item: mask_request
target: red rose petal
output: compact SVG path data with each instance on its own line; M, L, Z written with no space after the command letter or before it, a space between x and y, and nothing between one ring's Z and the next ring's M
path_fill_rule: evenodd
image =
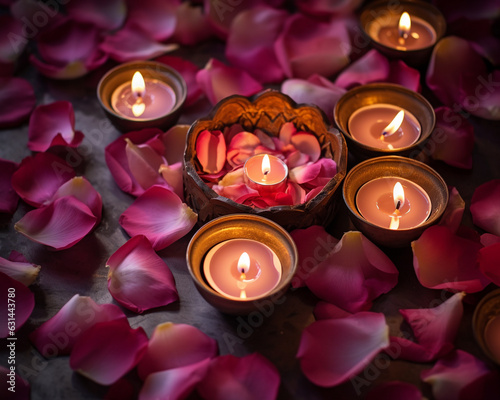
M13 214L17 208L19 197L16 192L13 188L11 183L13 174L18 169L18 164L12 161L6 160L0 158L0 193L2 193L2 196L0 196L0 213Z
M500 236L493 235L493 234L486 233L480 236L480 241L482 245L486 247L493 244L498 243L500 242Z
M370 390L366 396L365 400L399 400L403 399L408 400L422 400L422 394L418 388L412 384L406 382L396 381L389 382L383 383Z
M479 267L482 273L496 285L500 287L500 242L497 242L479 250Z
M11 336L15 336L14 333L20 329L30 316L34 308L35 303L34 298L34 294L22 283L1 272L0 273L0 289L4 295L2 296L0 314L0 338L5 338ZM14 321L10 320L10 319L14 313Z
M484 183L476 188L472 196L470 209L474 224L494 235L500 236L500 179L495 179Z
M27 262L26 260L18 261L10 259L7 259L0 257L0 272L1 272L22 283L27 286L31 285L37 277L41 267L37 265ZM24 258L21 254L20 256ZM15 254L16 252L12 252Z
M135 329L130 328L127 319L118 319L111 321L98 323L89 328L74 345L70 358L70 367L93 381L102 385L109 385L117 381L135 366L146 350L148 339L142 327Z
M352 13L358 7L362 4L362 0L340 0L336 1L314 0L296 0L295 3L302 13L318 17L329 17Z
M203 130L198 136L196 142L196 154L199 162L200 162L203 172L210 174L215 174L221 171L226 161L226 145L224 136L220 130L213 131Z
M119 28L123 23L127 15L126 0L109 0L105 2L98 0L72 0L65 4L65 8L70 16L79 21L91 23L103 29L112 30Z
M465 209L465 203L458 191L455 187L451 187L453 188L449 188L449 200L442 217L440 221L439 220L439 225L443 225L448 227L453 232L457 232L461 224L461 223Z
M351 64L338 75L334 83L338 86L347 89L357 85L361 85L377 81L384 81L389 75L389 62L386 57L381 54L376 50L372 49L360 58Z
M36 104L36 99L33 88L29 82L22 78L12 77L14 78L0 78L0 128L8 128L16 126L25 121L29 116Z
M386 82L398 84L416 92L421 92L420 76L420 72L416 69L410 67L400 60L391 60L390 63L390 67L388 76L385 80Z
M23 25L21 21L10 15L0 15L0 76L8 77L14 74L16 62L20 55L23 53L28 41L23 35Z
M173 275L163 260L156 254L147 238L141 234L131 239L117 250L108 260L106 265L109 269L108 278L108 289L115 300L123 306L137 313L141 313L149 309L166 305L178 300L178 295Z

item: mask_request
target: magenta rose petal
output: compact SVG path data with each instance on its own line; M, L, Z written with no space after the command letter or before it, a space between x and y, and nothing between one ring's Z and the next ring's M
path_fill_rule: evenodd
M458 191L454 186L449 189L449 200L442 217L440 221L439 220L439 225L443 225L448 227L453 232L457 232L461 224L461 223L465 209L465 203Z
M101 385L110 385L117 381L136 365L146 350L148 339L142 327L135 329L131 328L126 318L98 323L90 327L76 342L70 355L70 367L82 375Z
M352 13L362 4L362 0L333 1L315 0L296 0L295 3L302 13L317 17L330 17L343 15Z
M479 267L482 273L496 285L500 287L500 273L499 269L500 261L500 242L498 242L482 248L479 252Z
M196 76L196 81L211 103L215 104L224 98L231 95L238 94L244 96L250 96L257 93L263 89L262 85L243 70L235 67L228 66L212 57L207 63L204 68L199 71Z
M30 334L30 340L33 344L44 357L51 357L70 354L73 347L80 336L89 328L99 322L110 321L120 319L126 319L125 315L119 307L113 304L97 304L89 297L76 294L52 317L40 326Z
M482 184L477 187L474 192L472 198L470 208L474 224L488 232L498 236L500 236L500 179L495 179Z
M103 3L99 0L71 0L64 6L70 16L79 21L91 23L105 30L113 30L119 28L123 23L127 15L126 0L109 0Z
M380 384L368 392L364 400L398 400L402 399L409 400L422 400L422 394L418 388L414 385L410 383L399 381L391 381Z
M422 371L421 375L421 379L432 386L432 392L436 400L452 400L461 399L460 395L463 389L478 379L480 379L489 373L489 370L485 363L474 356L462 350L456 350L440 360L430 369Z
M377 81L384 81L389 75L390 66L388 59L373 48L360 58L351 64L338 75L334 83L338 86L347 89L357 85L361 85Z
M32 85L26 80L22 78L13 77L11 78L0 78L0 128L9 128L19 125L28 118L35 106L36 102L36 97Z
M72 196L67 196L58 199L46 206L28 212L15 224L14 229L34 241L53 248L56 250L62 250L71 247L77 243L93 229L96 224L97 219L87 205Z
M13 332L18 331L28 319L32 312L35 304L34 295L24 284L17 280L12 278L4 273L0 271L0 288L4 295L2 296L0 314L0 338L5 338L9 336L14 336ZM14 324L8 324L9 319L13 315L9 315L9 311L14 311L15 319ZM12 309L12 304L14 304L16 308ZM8 328L13 326L13 331ZM9 299L13 300L16 302L9 301Z
M16 67L16 61L23 52L28 42L23 36L23 25L21 21L8 14L0 16L0 76L10 77L14 74Z
M0 272L1 272L22 283L26 286L30 285L34 282L38 275L41 268L40 266L29 262L25 260L19 261L4 258L0 257Z
M166 322L157 326L154 331L149 342L147 350L140 362L138 366L138 374L143 380L150 375L159 371L169 370L194 364L215 357L218 351L217 342L195 327L187 324L175 324L170 322Z
M314 309L314 315L316 320L333 319L344 318L349 316L353 314L340 308L333 304L329 303L325 301L319 301L316 305Z
M168 165L164 164L160 165L159 172L167 184L169 188L171 188L175 194L177 194L182 201L184 199L183 186L183 163L179 162L172 165Z
M196 143L196 152L199 163L200 162L203 172L210 174L215 174L221 171L226 161L226 145L224 136L221 131L215 130L216 131L203 130L198 136Z
M416 92L421 92L420 76L420 72L416 69L410 67L401 60L391 60L390 65L388 76L385 80L386 82L398 84Z
M339 242L322 262L317 265L310 273L305 282L311 291L321 299L332 303L349 312L355 312L369 309L372 301L380 295L389 291L396 285L398 278L398 271L390 259L360 232L352 231L345 233Z
M81 176L79 177L74 177L61 185L54 195L53 200L67 196L73 196L88 206L97 220L96 224L100 222L102 213L102 197L86 178Z
M174 33L176 25L176 11L181 3L179 0L172 0L168 1L158 0L145 0L140 2L127 2L128 10L128 19L127 24L134 24L139 27L152 38L159 41L163 41L169 38Z
M16 192L13 188L11 183L13 174L18 169L18 164L12 161L0 158L0 193L2 193L2 196L0 196L0 213L13 214L17 208L19 197Z
M480 271L477 262L478 253L482 245L477 242L455 235L449 227L436 225L426 229L419 239L412 242L413 262L415 272L420 283L425 287L433 289L443 289L461 291L472 293L480 291L488 285L489 280L484 277Z
M4 378L0 384L0 389L5 395L6 400L30 400L30 391L31 391L29 382L28 382L15 372L15 366L11 365L6 367L0 365L0 373ZM15 392L9 392L9 388L13 387L15 388ZM14 368L14 372L12 376L12 370L11 368Z
M167 265L155 252L147 238L141 234L132 238L117 250L108 260L106 264L109 268L108 277L108 288L114 299L124 307L137 313L141 313L149 309L167 305L179 299L173 275Z
M293 168L289 173L289 179L310 189L317 187L323 187L337 174L337 167L334 160L327 158L321 158L314 162L309 162L306 164Z
M204 378L198 385L198 391L203 398L207 400L220 400L227 399L228 393L231 393L231 397L237 399L260 400L274 400L277 396L280 383L280 376L278 371L274 365L263 356L258 353L255 353L239 358L231 354L220 356L212 360L209 369Z
M203 8L197 5L193 5L189 2L182 2L178 7L176 11L176 19L175 30L172 37L172 40L177 43L190 46L206 40L213 36L213 34L206 14L203 13Z
M225 53L228 60L235 66L243 69L260 82L265 83L282 81L284 73L282 68L276 57L274 50L274 42L281 31L288 16L287 12L283 10L279 10L265 6L258 6L240 12L234 19L229 31Z
M361 371L378 353L389 345L388 328L383 313L361 312L344 318L316 321L303 330L297 355L300 360L301 369L307 378L316 385L324 387L332 387L344 382Z
M82 132L74 130L75 122L75 117L73 107L71 103L67 101L59 101L36 107L30 118L28 148L33 151L43 152L54 146L63 146L76 147L80 144L84 137Z
M142 144L136 145L129 139L125 137L126 144L125 151L127 158L128 166L135 181L145 190L154 185L161 185L165 183L159 172L160 167L166 160L148 144Z

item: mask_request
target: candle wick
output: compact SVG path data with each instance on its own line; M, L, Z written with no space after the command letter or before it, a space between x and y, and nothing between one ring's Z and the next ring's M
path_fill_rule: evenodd
M400 211L399 210L401 206L401 200L398 200L396 207L396 211Z

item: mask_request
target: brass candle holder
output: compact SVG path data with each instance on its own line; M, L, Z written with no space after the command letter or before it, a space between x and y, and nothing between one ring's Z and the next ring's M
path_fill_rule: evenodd
M481 300L477 305L473 314L472 325L474 336L485 355L486 355L494 362L500 366L500 359L494 355L489 346L489 341L491 338L487 337L487 331L488 327L496 318L500 318L500 289L497 289L490 292L484 297Z

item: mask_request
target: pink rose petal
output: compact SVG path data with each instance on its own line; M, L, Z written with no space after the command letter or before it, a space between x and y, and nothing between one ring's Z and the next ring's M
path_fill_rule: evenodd
M495 179L482 184L477 187L474 192L472 198L470 208L474 224L490 233L500 236L500 179Z
M187 324L175 324L170 322L166 322L157 326L154 331L149 342L147 350L140 362L138 366L138 374L143 380L151 374L161 371L169 370L187 366L215 357L218 351L217 342L195 327Z
M385 80L386 82L398 84L416 92L421 92L420 76L420 72L418 70L408 66L401 60L390 60L390 67L388 75Z
M71 195L57 199L48 205L38 209L33 210L27 213L15 224L14 228L21 233L33 241L52 247L56 250L62 250L71 247L77 243L93 229L96 224L97 219L87 205L86 205Z
M0 257L0 272L5 274L27 286L31 285L37 277L41 268L39 265L33 264L26 261L16 261L11 259L7 259Z
M348 317L353 314L340 308L333 304L323 301L319 301L316 305L314 309L314 315L316 320L331 319L336 319Z
M109 0L105 2L98 0L73 0L66 3L65 8L70 16L80 21L91 23L103 29L112 30L119 28L123 23L127 15L126 0Z
M406 382L396 381L389 381L381 384L369 391L364 400L402 400L400 399L409 400L422 400L423 398L422 394L418 388L412 384Z
M234 135L229 144L227 150L227 160L231 167L235 168L243 165L246 161L249 158L256 154L256 149L262 144L258 136L250 132L243 131L235 135Z
M349 312L355 312L369 309L373 300L382 294L386 293L396 285L398 278L398 271L390 259L360 232L352 231L345 233L339 242L322 262L318 264L310 273L304 282L314 294L320 298L336 305Z
M74 110L71 103L67 101L59 101L39 106L33 112L30 118L28 148L33 151L43 152L54 146L63 146L76 147L80 144L84 137L82 132L74 130L75 122Z
M226 145L224 136L220 130L213 131L203 130L198 136L196 142L196 154L199 162L200 162L203 172L210 174L215 174L221 171L224 166L226 159Z
M415 272L420 283L425 287L435 289L443 289L461 291L468 293L478 292L486 287L489 282L480 272L477 262L478 253L482 245L474 241L455 235L448 227L436 225L426 229L419 239L412 241L413 261Z
M273 400L277 397L280 381L280 376L278 371L274 365L263 356L258 353L255 353L239 358L231 354L217 357L211 361L208 372L198 386L198 390L202 397L207 400L220 400L227 399L229 393L232 398L236 399L259 400Z
M194 45L211 38L213 34L206 14L203 13L203 8L199 6L191 4L190 2L182 2L176 11L176 21L175 30L173 34L173 41L185 45Z
M459 102L464 110L469 113L478 117L493 120L500 120L500 90L498 87L498 83L500 80L500 70L497 69L490 73L472 78L463 82L461 96Z
M12 278L4 273L0 271L0 289L4 295L2 296L0 314L0 338L5 338L11 336L15 336L14 332L18 331L28 319L32 312L35 304L34 295L25 285L17 280ZM9 320L15 324L8 324L9 319L14 313L14 321Z
M479 252L479 267L482 273L496 285L500 287L500 242L498 242L482 248Z
M257 93L263 89L262 85L253 78L246 72L238 68L227 66L215 58L211 58L207 63L204 68L199 71L196 76L196 81L211 103L215 104L224 98L236 94L246 96L250 96Z
M296 0L295 3L302 13L318 17L328 17L351 13L356 10L356 8L360 6L363 1L361 0L338 0L334 1L326 0Z
M461 224L461 223L465 209L465 203L458 191L454 186L449 189L449 198L448 203L441 219L439 222L439 225L443 225L448 227L453 232L457 232Z
M334 83L338 86L347 89L357 85L361 85L373 82L385 80L389 75L390 66L388 59L373 48L360 58L351 64L338 75Z
M2 193L2 196L0 196L0 213L13 214L17 208L19 197L16 192L12 186L11 180L14 173L18 169L18 164L12 161L7 160L0 158L0 193Z
M27 119L35 106L36 102L36 99L32 85L26 80L22 78L13 77L11 78L0 78L0 128L9 128L19 125Z
M51 29L55 26L60 23L66 18L62 12L62 10L58 5L53 3L48 8L46 3L42 3L32 0L16 0L11 2L10 11L13 16L23 23L24 27L22 34L23 39L37 39L40 34ZM35 20L39 23L35 25ZM2 0L5 2L10 0Z
M180 4L180 0L171 0L167 1L161 0L144 0L140 2L127 2L128 8L128 19L127 23L133 23L139 27L152 38L159 41L162 41L169 38L174 32L176 24L176 11Z
M164 150L164 155L169 165L183 162L183 157L185 144L188 130L190 126L188 125L175 125L168 130L164 133L160 135L160 137L165 147Z
M315 162L310 162L304 165L293 168L289 173L289 179L310 189L317 187L323 187L337 174L337 167L334 160L327 158L321 158Z
M5 395L7 400L25 400L30 399L30 393L31 389L29 383L19 375L17 374L15 365L11 365L6 367L0 366L0 375L7 379L3 379L0 384L0 389ZM14 387L15 391L11 393L8 389ZM14 385L10 384L14 382Z
M159 172L160 174L167 184L170 189L182 200L184 199L183 186L183 163L179 162L170 166L165 164L160 165Z
M287 11L274 9L266 6L259 6L242 11L238 14L231 25L227 41L225 54L228 60L236 67L243 69L260 82L265 83L281 81L285 75L276 57L274 50L274 42L281 31L288 15Z
M135 366L146 350L148 339L142 327L135 329L130 328L127 319L118 319L112 321L100 322L87 329L75 344L70 357L70 367L82 375L101 385L109 385L117 381Z
M139 400L155 400L163 398L171 400L181 400L186 398L192 391L197 384L203 379L207 372L210 364L210 359L206 359L199 362L188 365L154 373L148 376L142 388L139 396Z
M167 265L155 252L147 238L141 234L132 238L115 252L108 260L106 265L109 269L108 278L108 289L115 300L123 306L137 313L141 313L149 309L167 305L179 299L173 275Z
M291 144L298 150L302 153L308 155L310 161L315 162L320 158L321 153L321 149L317 138L312 134L305 132L298 132L290 138Z
M383 313L361 312L344 318L317 321L305 328L302 334L297 356L300 360L301 369L308 379L318 386L329 387L337 385L347 380L361 371L378 353L389 345L388 334L388 328Z
M96 323L121 319L126 320L126 317L119 307L113 304L97 304L89 297L76 294L52 317L40 326L30 334L30 340L40 353L45 357L51 357L70 354L76 342L82 335L86 331Z
M212 188L215 192L221 196L225 197L234 201L241 204L247 204L247 201L256 197L260 197L258 191L254 189L249 188L246 184L243 183L239 184L235 184L226 186L214 185ZM265 208L268 206L260 207L261 208Z

